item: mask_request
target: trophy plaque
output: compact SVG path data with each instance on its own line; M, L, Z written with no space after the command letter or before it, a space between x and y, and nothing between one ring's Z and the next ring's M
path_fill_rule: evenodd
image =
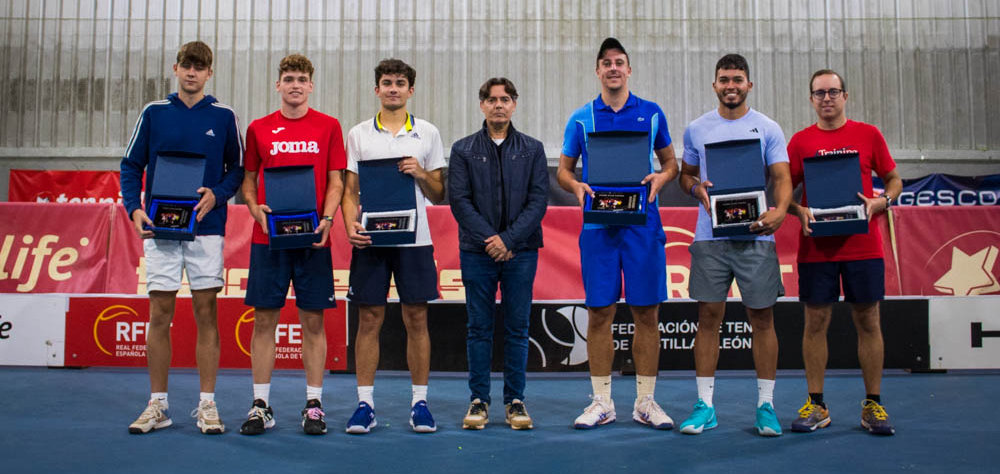
M713 237L748 235L754 235L749 228L767 209L765 193L766 180L760 139L744 139L705 144L706 178L714 184L708 190Z
M265 168L263 172L266 204L271 208L271 213L267 215L269 246L272 250L310 247L321 240L322 235L315 233L319 219L316 204L315 174L311 165L287 166Z
M361 209L361 221L365 234L371 237L373 246L395 246L415 243L418 214L415 182L412 176L398 171L398 163L401 157L367 160L358 162Z
M198 223L194 209L202 197L196 190L203 186L205 163L204 155L184 152L161 152L157 155L152 186L148 192L149 196L148 214L153 224L144 226L147 230L152 230L156 239L194 241Z
M587 162L583 177L594 192L594 196L586 195L584 206L584 223L611 225L642 225L646 223L647 202L649 187L640 182L651 172L650 163L649 135L645 132L613 131L588 133L587 142Z
M812 231L811 237L819 237L861 234L867 233L869 229L868 216L863 202L858 196L862 191L860 160L857 152L846 152L814 156L803 160L804 185L805 195L814 219L809 225Z

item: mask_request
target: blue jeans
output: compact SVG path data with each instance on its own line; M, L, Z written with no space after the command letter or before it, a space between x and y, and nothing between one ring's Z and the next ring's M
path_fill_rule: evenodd
M532 288L537 266L538 251L518 251L510 261L498 263L484 253L460 252L462 278L466 293L468 321L467 348L469 375L470 400L477 398L490 404L490 372L493 349L495 301L498 284L501 292L504 330L504 384L503 397L505 405L515 399L524 400L525 376L528 352L529 325L532 297Z

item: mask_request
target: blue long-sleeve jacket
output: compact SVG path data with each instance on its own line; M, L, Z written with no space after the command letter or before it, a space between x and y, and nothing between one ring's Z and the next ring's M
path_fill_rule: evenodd
M452 146L448 175L448 190L451 210L459 226L459 241L461 250L481 253L485 251L485 239L498 234L508 249L514 251L541 248L543 244L541 222L547 208L548 186L547 164L542 142L516 131L511 123L506 139L499 148L490 138L484 122L483 129L458 141Z
M144 169L146 173L146 195L156 191L151 189L156 169L156 155L165 151L198 153L205 156L206 164L203 186L211 189L216 199L215 206L198 225L197 235L224 235L227 216L227 202L238 190L243 178L243 159L244 145L235 111L208 95L190 109L181 101L176 93L171 93L166 99L152 102L146 105L139 117L121 163L121 186L123 202L129 217L142 205L140 194ZM147 213L149 203L147 198L146 207Z

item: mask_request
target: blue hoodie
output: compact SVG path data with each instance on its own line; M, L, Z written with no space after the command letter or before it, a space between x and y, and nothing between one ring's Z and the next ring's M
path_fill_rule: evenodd
M143 170L147 173L146 182L148 195L156 168L157 152L174 151L198 153L207 157L203 186L212 189L216 199L215 206L198 225L197 235L224 235L227 216L227 201L236 193L243 179L243 159L244 145L235 111L208 95L189 109L175 93L171 93L166 100L155 101L146 105L139 117L121 163L121 186L123 202L129 217L142 205L140 198ZM147 199L146 207L147 213L149 203Z

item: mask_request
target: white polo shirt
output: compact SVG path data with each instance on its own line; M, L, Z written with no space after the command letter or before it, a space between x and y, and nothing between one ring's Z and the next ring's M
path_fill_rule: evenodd
M350 130L347 139L347 170L358 174L358 161L408 156L414 157L427 172L446 167L443 146L438 129L429 122L415 117L411 114L402 128L394 135L384 128L379 121L378 115L355 126ZM426 206L431 203L424 195L419 185L414 184L417 207L417 221L415 243L398 246L424 246L432 244L426 213Z

